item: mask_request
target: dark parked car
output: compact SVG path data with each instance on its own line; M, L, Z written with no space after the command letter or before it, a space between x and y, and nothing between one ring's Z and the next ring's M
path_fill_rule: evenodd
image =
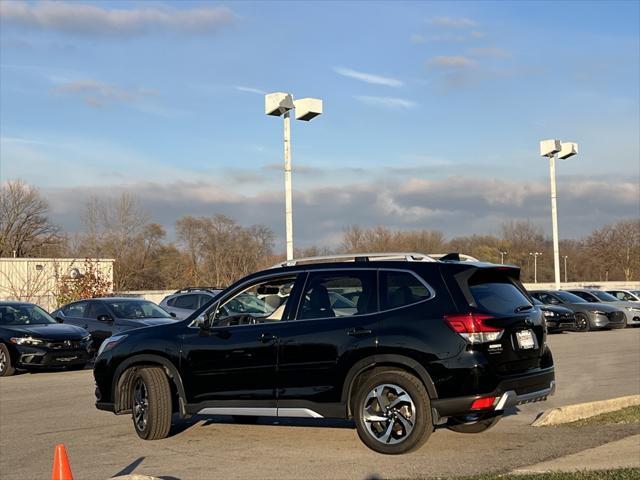
M37 370L62 368L75 369L82 369L93 355L92 341L89 332L81 328L70 325L60 325L46 312L36 305L22 302L0 301L0 376L9 376L15 373L16 369Z
M64 306L51 313L57 321L79 326L89 331L93 338L94 343L97 349L107 337L135 328L172 323L176 321L174 317L154 303L149 301L132 298L125 298L107 297L94 299L77 301Z
M626 317L626 325L640 325L640 306L637 302L622 301L608 292L596 289L571 289L573 290L566 290L582 298L589 303L606 303L618 308L624 312Z
M531 296L545 304L550 305L559 305L570 309L575 313L576 321L576 330L581 332L597 329L624 328L626 326L625 313L618 308L605 304L596 304L590 303L577 296L565 291L550 291L543 290L539 291L530 291Z
M568 330L575 330L576 326L576 320L574 312L568 308L557 305L547 305L534 298L533 301L534 305L538 306L545 316L547 327L549 332L560 332Z
M418 448L439 425L461 433L479 433L495 425L507 409L521 403L543 400L555 390L553 357L546 344L545 321L520 282L518 267L457 261L457 253L437 261L426 256L406 255L411 261L376 260L376 255L358 255L355 262L321 259L309 264L298 261L250 275L224 290L211 305L198 310L186 321L125 332L105 340L95 364L97 408L121 414L131 413L135 430L142 439L159 439L168 436L173 412L186 416L196 414L231 415L251 421L258 416L354 418L360 439L377 453L398 454ZM239 296L259 298L271 295L283 296L281 305L256 301L264 310L247 313L234 310ZM358 292L355 309L332 309L331 294L349 294Z

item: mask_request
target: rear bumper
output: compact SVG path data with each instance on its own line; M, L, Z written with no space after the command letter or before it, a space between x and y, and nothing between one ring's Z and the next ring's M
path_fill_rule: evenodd
M492 392L486 394L442 399L434 399L431 403L434 415L434 422L445 417L493 413L498 414L506 409L520 404L546 400L548 396L553 395L555 391L555 375L553 367L535 373L507 378L500 382L497 388ZM496 397L491 408L480 410L472 410L471 407L474 401L485 397Z

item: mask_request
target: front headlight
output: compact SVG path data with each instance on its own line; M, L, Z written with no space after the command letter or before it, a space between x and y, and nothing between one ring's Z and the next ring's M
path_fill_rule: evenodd
M595 310L593 310L592 313L598 315L602 315L606 316L607 315L606 312Z
M98 351L96 358L100 356L101 353L108 351L112 349L119 343L128 336L124 334L122 335L117 335L109 337L103 341Z
M91 334L89 334L85 336L81 339L82 344L83 343L89 343L87 342L91 341Z
M626 307L628 311L635 312L640 312L640 308L638 307L634 307L628 306L630 307Z
M544 311L544 315L547 317L553 317L557 316L557 313L552 311Z
M19 345L26 345L31 346L40 345L44 343L43 340L31 337L12 337L14 338L10 338L10 342Z

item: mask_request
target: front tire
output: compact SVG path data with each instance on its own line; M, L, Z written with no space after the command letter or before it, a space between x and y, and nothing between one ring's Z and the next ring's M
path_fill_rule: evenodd
M470 420L469 418L461 417L455 417L451 418L447 427L450 430L459 433L473 434L485 432L496 425L501 418L501 416L491 417L491 418L476 420Z
M428 438L433 430L430 402L426 389L420 380L407 372L399 370L384 370L373 374L363 381L355 396L354 407L354 414L358 435L365 445L376 452L384 454L403 454L419 448Z
M580 313L576 313L575 317L576 319L576 331L581 332L586 332L590 330L590 323L588 317L584 314Z
M5 376L12 376L16 371L14 367L12 366L10 353L8 349L5 345L0 343L0 377Z
M163 370L157 367L149 367L138 370L132 385L132 418L135 430L139 437L145 440L155 440L167 437L171 426L172 408L172 398L168 379Z

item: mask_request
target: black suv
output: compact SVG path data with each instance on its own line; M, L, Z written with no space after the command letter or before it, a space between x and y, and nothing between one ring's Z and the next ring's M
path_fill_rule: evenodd
M437 260L419 254L354 255L351 262L339 257L312 262L295 261L248 276L223 291L218 297L182 322L133 330L105 340L95 364L97 408L121 414L131 413L136 432L142 439L159 439L168 436L173 412L185 417L192 414L231 415L239 421L252 421L262 416L354 419L360 439L374 451L389 454L405 453L420 446L438 425L463 433L479 433L495 425L507 408L521 403L543 400L555 390L553 358L546 344L545 319L519 281L518 267L460 261L456 253Z

